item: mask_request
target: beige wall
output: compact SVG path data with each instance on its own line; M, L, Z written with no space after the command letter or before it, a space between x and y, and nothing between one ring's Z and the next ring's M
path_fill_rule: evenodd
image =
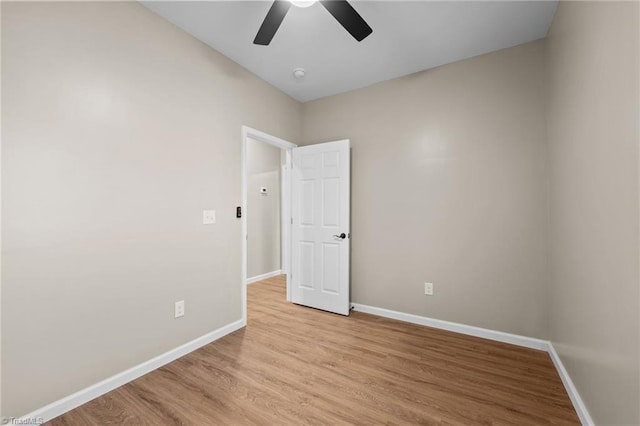
M251 278L281 269L280 220L280 187L281 149L269 144L251 139L247 140L247 190L248 262L247 278ZM269 192L265 195L260 193L260 187L266 187Z
M544 118L543 43L534 42L304 104L303 109L303 144L348 138L352 140L352 301L394 310L540 338L547 338L546 235L547 230L546 135ZM424 296L423 283L427 281L435 283L435 296Z
M549 92L548 125L551 188L550 233L551 282L550 289L550 338L597 424L640 424L639 325L638 150L638 129L639 27L637 2L563 2L559 6L547 39L549 51Z
M283 138L308 144L345 138L352 139L352 298L355 302L529 336L552 339L596 422L603 424L640 424L640 308L638 96L638 3L561 3L547 40L508 49L301 105L136 3L2 3L2 388L2 416L19 416L240 318L240 221L235 218L235 206L240 205L240 125L248 125ZM216 209L218 224L201 225L202 209ZM186 317L173 320L173 302L186 300ZM423 282L435 282L435 297L423 296Z
M19 416L241 318L241 222L235 218L235 206L241 205L241 125L247 125L295 142L300 137L301 105L135 2L2 3L2 250L2 416ZM217 210L217 225L202 226L202 209ZM186 300L186 317L173 319L174 301Z

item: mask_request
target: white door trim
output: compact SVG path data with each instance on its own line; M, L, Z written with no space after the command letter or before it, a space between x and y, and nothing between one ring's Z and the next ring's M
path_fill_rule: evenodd
M291 161L290 150L285 151L286 158L285 163L281 165L281 183L280 187L281 201L280 209L281 229L281 273L290 276L290 264L291 256L289 250L289 245L283 242L291 242L291 236L290 229L292 225L291 204ZM287 300L290 301L289 295L287 292Z
M242 215L241 219L242 227L241 239L242 253L241 269L242 317L245 322L247 318L247 270L248 264L247 229L247 138L264 142L285 150L286 154L286 167L291 168L291 150L297 147L297 145L283 139L268 134L253 128L242 125L242 135L241 176L241 205ZM281 230L281 243L283 247L282 253L290 257L291 220L283 220ZM291 217L290 210L291 203L290 196L291 190L281 193L281 214L283 218ZM285 176L283 174L283 187L290 188L290 173ZM287 300L290 301L290 289L289 274L287 274ZM291 265L288 258L284 266ZM285 269L283 273L289 273Z

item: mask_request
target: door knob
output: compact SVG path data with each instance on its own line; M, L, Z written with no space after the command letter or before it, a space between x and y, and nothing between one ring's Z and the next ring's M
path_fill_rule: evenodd
M342 233L338 235L332 235L337 238L344 239L346 238L346 234L344 233Z

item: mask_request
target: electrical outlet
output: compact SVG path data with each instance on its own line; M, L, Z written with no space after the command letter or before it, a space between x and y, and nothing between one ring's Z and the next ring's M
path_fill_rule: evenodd
M434 293L434 287L433 283L425 283L424 286L424 291L425 295L427 295L432 296Z
M184 300L180 301L175 302L175 306L174 313L176 319L185 315L185 304Z
M216 223L216 211L214 210L203 210L203 224L207 225Z

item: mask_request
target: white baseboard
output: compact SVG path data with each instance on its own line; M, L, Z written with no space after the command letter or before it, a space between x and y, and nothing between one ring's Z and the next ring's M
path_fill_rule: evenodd
M593 426L595 424L590 415L574 384L571 379L554 347L551 341L548 346L548 352L561 379L575 409L581 422L585 426Z
M86 388L34 411L16 420L16 424L28 424L29 419L40 419L46 422L125 384L134 380L173 361L193 351L241 328L247 324L244 320L238 320L171 350Z
M251 278L247 278L246 283L248 285L269 278L283 274L281 270L276 270L271 272L270 272L252 277Z
M354 303L352 305L355 311L361 312L421 325L450 331L463 334L516 345L534 349L547 351L549 341L533 338L487 329L426 317L375 307Z
M238 320L138 365L34 411L15 421L26 424L29 419L39 418L46 422L96 398L114 389L134 380L218 339L247 325L244 320ZM512 344L548 352L569 396L582 424L586 426L595 425L586 408L586 407L555 349L549 341L492 330L400 312L356 303L352 304L355 311L361 312L421 325ZM275 271L258 277L253 282L279 275L281 271Z
M549 354L570 398L574 408L582 424L586 426L590 426L594 424L577 390L563 364L550 341L518 335L451 322L371 306L354 303L351 305L355 311L416 324L440 329L520 346L545 351Z

